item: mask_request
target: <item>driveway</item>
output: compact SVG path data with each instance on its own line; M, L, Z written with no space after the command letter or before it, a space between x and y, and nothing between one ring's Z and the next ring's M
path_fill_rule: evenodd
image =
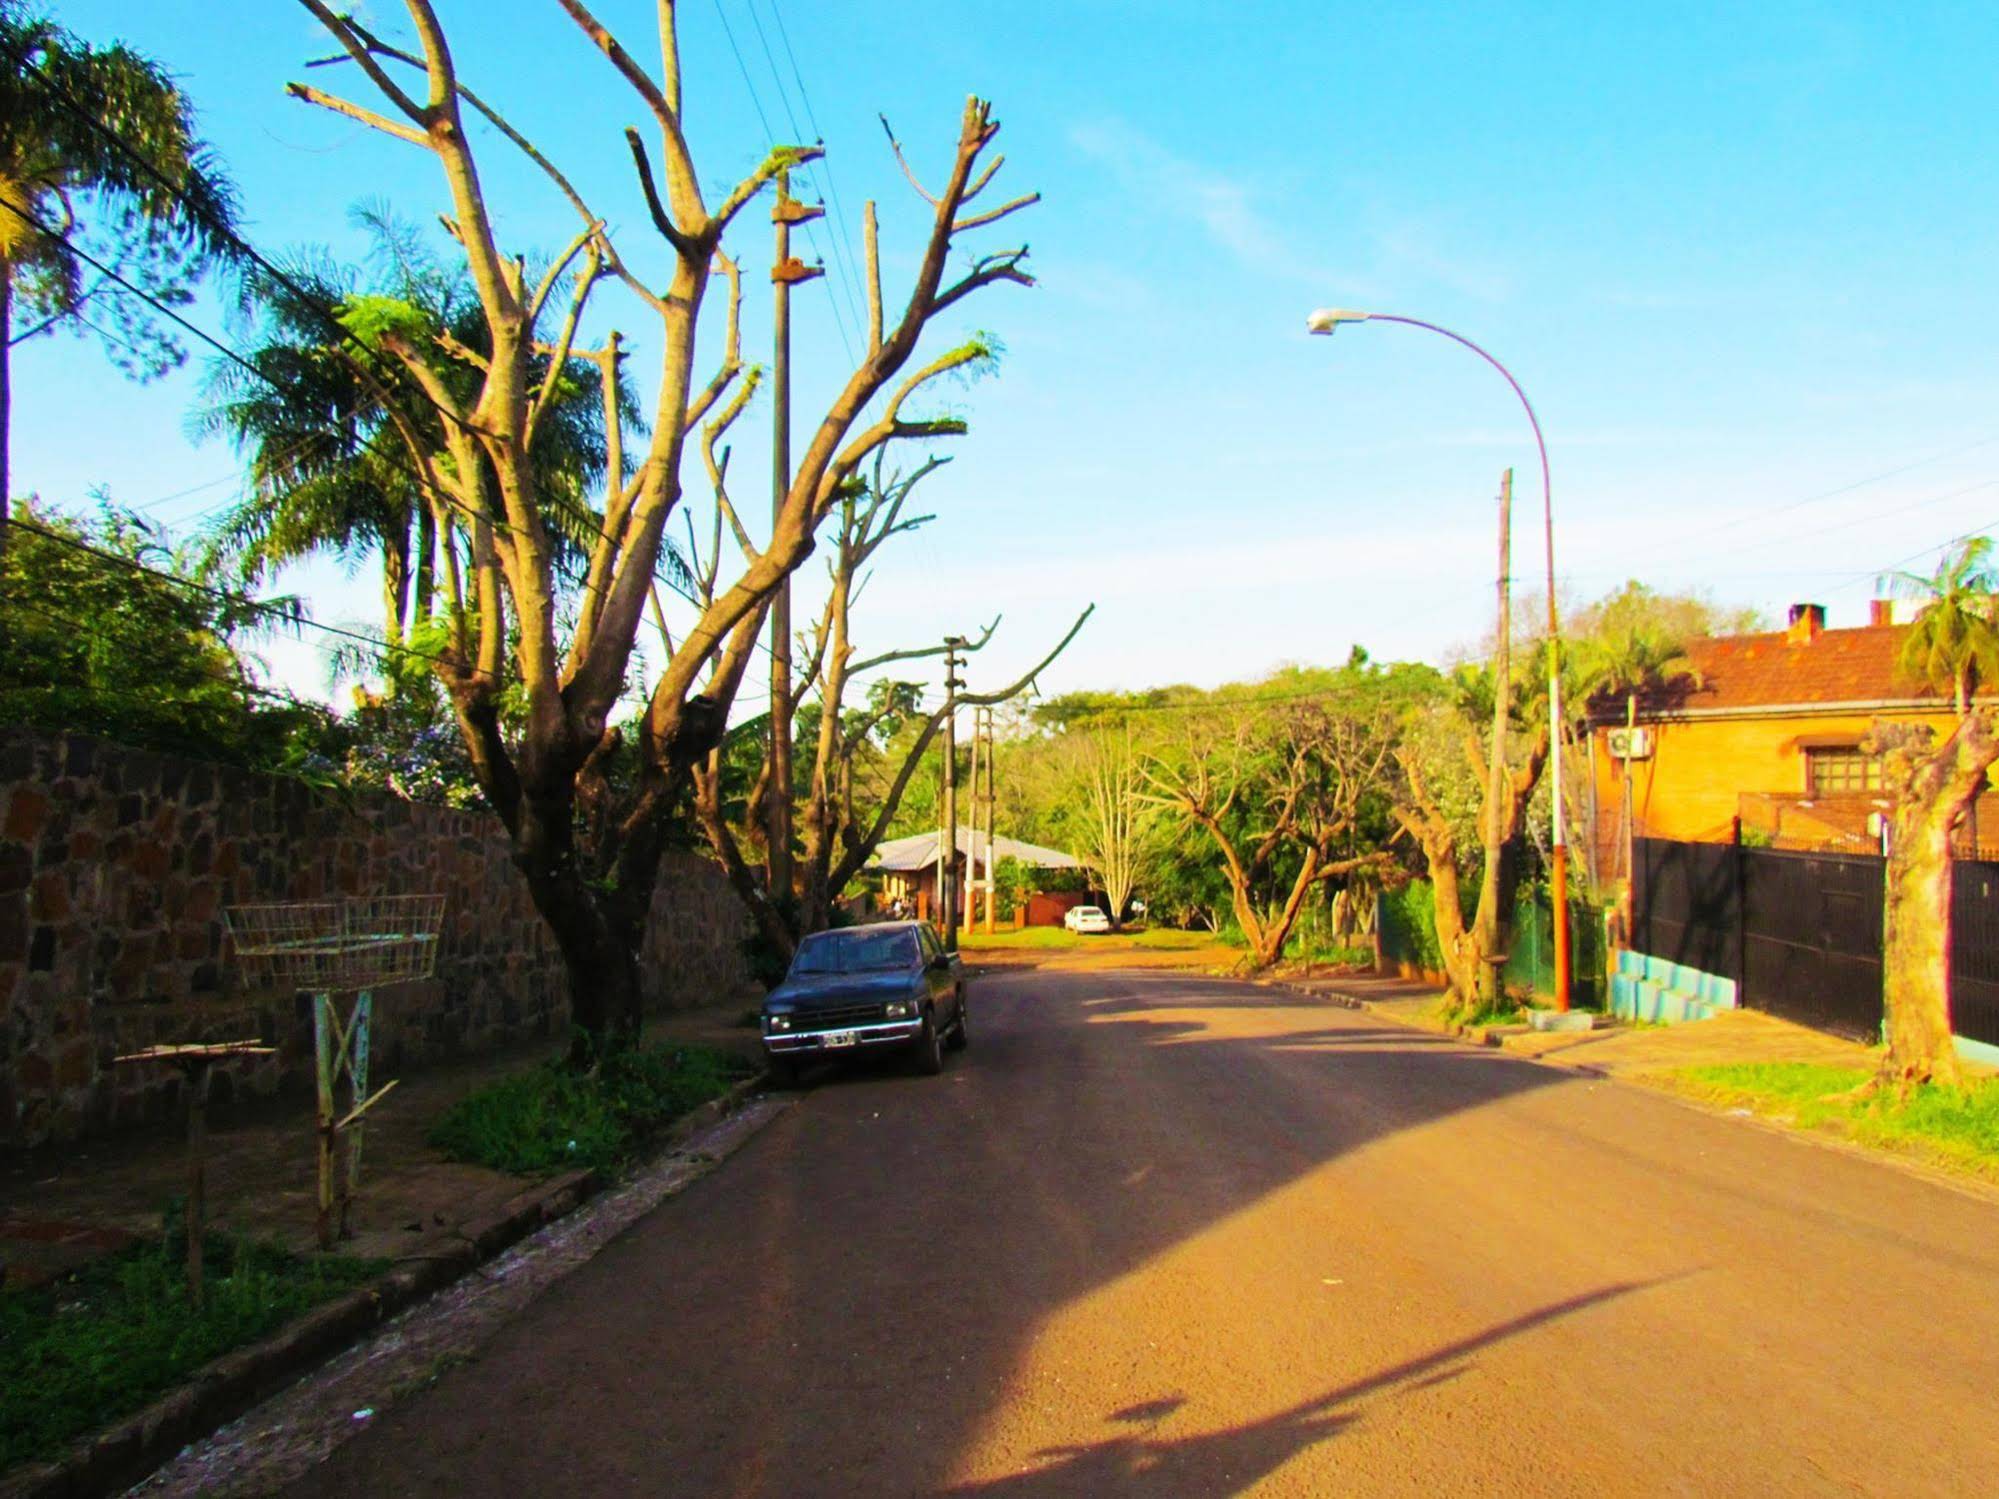
M996 1495L1451 1494L1984 1494L1999 1481L1999 1207L1985 1198L1646 1092L1467 1047L1267 989L1198 977L1020 970L976 982L973 1048L933 1080L878 1070L827 1079L722 1168L643 1220L423 1394L400 1401L293 1490L300 1494Z

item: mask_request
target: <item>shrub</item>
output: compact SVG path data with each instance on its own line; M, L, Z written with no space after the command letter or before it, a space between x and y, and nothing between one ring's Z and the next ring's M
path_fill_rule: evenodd
M78 1436L143 1406L207 1361L265 1336L305 1310L381 1273L381 1262L293 1256L279 1247L216 1235L205 1239L204 1305L198 1310L188 1303L181 1254L171 1246L146 1245L103 1259L50 1284L0 1293L0 1469L53 1454Z
M720 1095L750 1071L749 1064L734 1055L704 1047L685 1046L612 1052L587 1074L556 1060L482 1088L453 1105L431 1129L429 1140L452 1158L520 1175L542 1175L579 1166L609 1172L628 1162L665 1124Z

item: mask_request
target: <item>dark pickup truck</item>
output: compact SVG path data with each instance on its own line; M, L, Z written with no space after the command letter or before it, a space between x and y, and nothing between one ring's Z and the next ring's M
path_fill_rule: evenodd
M781 1084L795 1082L802 1064L819 1057L836 1059L887 1048L908 1050L918 1070L932 1074L943 1071L943 1051L963 1049L968 1042L966 985L958 955L947 951L927 922L899 921L825 931L805 937L784 980L766 999L762 1011L763 1041L773 1075Z

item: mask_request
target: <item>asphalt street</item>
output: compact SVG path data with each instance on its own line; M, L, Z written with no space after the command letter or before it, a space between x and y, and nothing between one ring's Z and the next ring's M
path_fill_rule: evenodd
M506 1325L478 1356L394 1407L290 1490L301 1495L480 1494L822 1495L1989 1494L1999 1486L1999 1204L1916 1174L1645 1092L1483 1051L1256 986L1191 977L1022 970L975 981L972 1047L933 1079L882 1066L826 1077L722 1167L649 1215Z

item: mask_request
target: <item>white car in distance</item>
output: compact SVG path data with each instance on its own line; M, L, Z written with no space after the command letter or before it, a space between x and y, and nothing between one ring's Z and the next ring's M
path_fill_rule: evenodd
M1095 905L1084 904L1071 907L1064 915L1064 925L1067 930L1077 933L1108 933L1111 929L1111 924L1105 912Z

